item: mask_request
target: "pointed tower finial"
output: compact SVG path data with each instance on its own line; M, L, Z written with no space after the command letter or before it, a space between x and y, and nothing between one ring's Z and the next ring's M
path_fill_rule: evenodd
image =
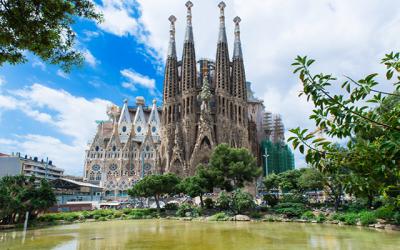
M170 25L170 38L168 52L168 57L176 57L176 53L175 38L175 21L177 20L175 16L173 15L171 15L168 20L169 20L171 24Z
M234 48L233 57L242 57L242 53L240 37L240 28L239 24L241 20L241 18L237 16L233 19L233 20L235 24L235 35Z
M224 9L226 6L226 5L222 0L218 5L218 6L220 9L220 25L219 34L218 43L222 43L220 42L226 43L227 41L225 27L225 20Z
M193 3L191 1L187 1L185 5L187 8L187 25L186 30L185 37L184 41L187 42L193 42L193 38L192 21L192 17L191 8L193 7Z

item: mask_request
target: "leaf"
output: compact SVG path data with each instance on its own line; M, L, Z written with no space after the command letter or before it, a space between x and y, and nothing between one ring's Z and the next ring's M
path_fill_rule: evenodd
M300 153L304 154L304 145L300 145L299 149Z
M388 70L386 74L387 81L388 80L390 80L393 76L393 71L392 70Z

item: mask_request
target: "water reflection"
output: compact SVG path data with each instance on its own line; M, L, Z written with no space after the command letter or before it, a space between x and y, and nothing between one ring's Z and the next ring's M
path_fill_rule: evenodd
M120 221L87 223L53 227L44 229L28 230L26 236L24 244L22 242L23 232L0 232L0 249L55 249L59 250L72 249L176 249L194 250L203 249L209 250L236 249L400 249L400 232L379 232L372 230L353 227L341 227L334 225L325 225L290 223L271 223L265 222L261 223L235 222L195 222L156 220L142 220L140 221Z

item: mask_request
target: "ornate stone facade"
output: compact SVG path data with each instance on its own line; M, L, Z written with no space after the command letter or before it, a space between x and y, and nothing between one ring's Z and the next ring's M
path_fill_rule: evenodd
M182 60L178 61L175 46L175 25L176 19L173 15L169 19L171 23L169 46L165 70L163 104L161 126L161 166L163 172L173 172L183 176L193 175L198 164L208 162L212 150L217 144L226 143L234 147L243 147L255 150L254 155L258 155L258 147L252 147L257 138L252 135L254 127L249 125L246 81L240 37L239 17L234 18L235 29L234 34L234 47L232 60L230 60L225 28L225 17L224 13L225 3L221 2L218 6L220 10L219 25L219 32L215 62L207 59L196 60L193 35L192 20L192 4L189 0L186 4L187 10L187 23L182 56Z
M102 186L106 194L113 195L125 194L127 189L131 188L134 182L146 175L160 172L159 166L160 156L159 152L160 142L160 109L157 108L155 99L151 107L145 107L143 97L136 97L136 107L129 107L126 99L121 109L116 106L109 107L107 113L110 117L110 121L99 121L96 134L94 138L86 152L86 157L84 169L84 178L88 181Z

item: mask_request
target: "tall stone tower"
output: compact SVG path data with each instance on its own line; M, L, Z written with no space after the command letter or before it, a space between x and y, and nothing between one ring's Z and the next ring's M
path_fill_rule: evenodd
M198 163L207 163L213 148L219 143L226 143L234 147L250 147L248 130L246 80L241 46L239 25L240 21L239 17L234 18L235 28L235 41L232 61L230 60L225 25L225 17L224 10L226 6L223 1L218 4L220 11L216 57L215 61L208 59L202 59L196 62L192 21L192 2L188 0L187 5L186 32L183 46L182 61L177 61L175 41L175 23L176 19L173 15L169 19L171 23L169 47L165 69L162 124L161 129L161 167L163 172L173 172L183 176L194 174Z

